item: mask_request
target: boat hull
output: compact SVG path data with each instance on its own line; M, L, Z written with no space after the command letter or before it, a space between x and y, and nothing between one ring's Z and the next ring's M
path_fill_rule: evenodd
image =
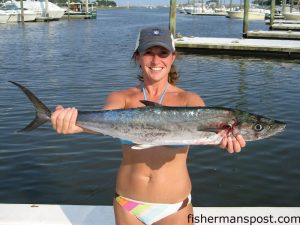
M12 12L11 11L10 16L7 22L9 23L13 23L20 22L22 21L21 12L21 10L17 10L19 11ZM28 13L24 12L24 22L30 22L35 21L37 15L34 13Z
M248 20L264 20L265 18L265 13L261 12L253 12L249 11L248 18ZM244 17L244 11L227 11L228 17L232 19L243 19Z
M0 24L4 24L7 23L10 16L11 15L4 12L0 12Z
M59 20L64 14L64 9L63 9L60 7L51 2L48 2L48 8L46 13L46 5L45 1L25 1L23 2L24 8L31 10L37 14L37 17L46 17L49 19L55 20ZM20 2L16 2L17 6L20 7Z
M62 18L63 19L96 19L97 15L97 12L96 11L92 11L87 13L85 12L65 12L65 13Z

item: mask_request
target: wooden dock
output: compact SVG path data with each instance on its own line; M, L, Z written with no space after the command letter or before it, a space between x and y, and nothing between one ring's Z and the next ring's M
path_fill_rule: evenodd
M260 56L276 57L293 58L300 58L300 40L282 40L260 39L254 39L232 38L220 38L198 37L181 37L176 39L175 40L175 46L178 51L209 54L223 54L240 55L251 56L255 55Z
M289 20L279 19L275 19L274 22L274 24L300 24L300 21L296 20ZM270 20L265 20L266 25L270 25Z
M226 12L222 13L224 12L215 12L213 13L191 13L191 15L200 16L225 16L228 14Z
M270 30L296 30L300 31L300 24L296 23L291 23L293 24L289 23L290 24L284 23L274 23L274 24L270 26Z
M300 40L300 32L296 31L268 31L257 30L253 31L248 31L246 34L246 38L250 38L265 39L275 39L294 40Z

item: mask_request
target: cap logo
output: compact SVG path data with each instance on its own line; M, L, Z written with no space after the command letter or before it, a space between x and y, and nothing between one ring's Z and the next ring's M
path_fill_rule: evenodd
M153 35L157 36L160 35L160 30L158 29L154 29L153 31Z

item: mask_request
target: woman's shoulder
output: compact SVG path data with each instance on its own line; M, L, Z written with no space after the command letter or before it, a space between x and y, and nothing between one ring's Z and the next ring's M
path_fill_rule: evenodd
M197 93L189 91L187 91L181 88L174 86L173 92L177 92L177 93L180 98L183 99L186 104L186 106L205 106L205 104L203 100Z
M104 109L116 109L125 108L126 104L126 100L139 92L138 86L134 87L132 87L127 89L119 90L114 91L109 94L106 99L106 103L105 104Z

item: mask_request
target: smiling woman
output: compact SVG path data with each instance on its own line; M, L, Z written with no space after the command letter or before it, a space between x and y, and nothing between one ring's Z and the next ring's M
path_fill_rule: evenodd
M189 146L154 146L142 151L137 151L132 149L133 142L121 140L123 157L122 162L117 177L114 204L115 217L117 225L134 225L149 224L164 225L189 224L186 217L194 212L191 203L191 183L186 162ZM172 66L176 58L174 42L171 32L167 29L155 27L149 27L141 30L138 36L137 43L133 56L141 70L142 83L124 90L115 91L108 95L104 109L108 110L144 107L140 100L146 100L159 103L166 106L205 106L204 102L200 96L195 93L186 91L180 88L175 86L178 75L170 77ZM87 131L80 127L76 126L75 122L78 114L76 109L65 109L59 106L56 111L52 114L52 123L55 130L59 133L69 134ZM245 145L244 138L239 135L236 137L224 137L221 144L221 148L227 148L228 152L239 152Z

